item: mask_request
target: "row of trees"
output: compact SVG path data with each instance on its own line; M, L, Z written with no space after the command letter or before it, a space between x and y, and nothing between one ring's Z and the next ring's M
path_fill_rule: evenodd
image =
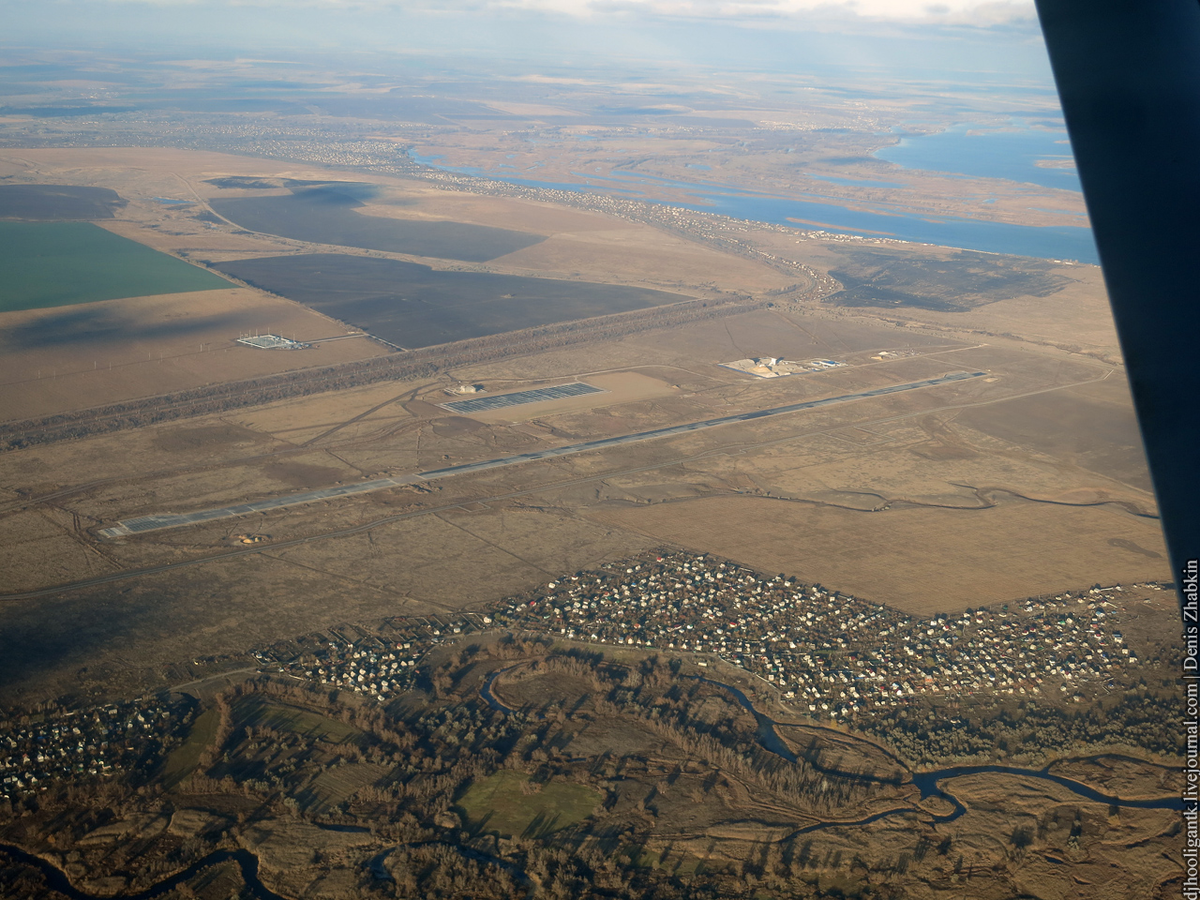
M1014 708L999 701L982 701L979 707L952 716L923 705L908 707L880 707L857 715L853 726L894 748L903 757L917 765L939 765L994 762L1037 763L1077 749L1081 751L1105 747L1130 747L1164 756L1182 756L1184 738L1177 724L1183 717L1180 695L1170 690L1152 690L1143 686L1077 706L1024 703Z
M716 302L684 303L504 333L336 365L299 370L245 381L227 382L84 410L7 423L0 427L0 451L134 428L185 418L215 414L276 401L395 380L431 377L458 367L553 350L707 319L739 314L762 307L764 303L738 298Z

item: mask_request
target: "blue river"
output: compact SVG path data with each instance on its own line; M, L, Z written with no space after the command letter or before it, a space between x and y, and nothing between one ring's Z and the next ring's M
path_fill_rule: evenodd
M607 176L579 173L588 180L578 183L549 182L471 167L441 166L438 156L422 156L411 150L408 155L416 162L445 171L526 186L574 192L636 197L644 195L643 185L668 186L687 191L687 199L661 204L805 230L818 230L867 237L883 237L912 242L997 253L1098 264L1098 257L1090 228L1070 226L1052 227L1027 226L950 217L849 209L830 199L803 200L777 197L724 185L701 184L632 173L615 172ZM1028 165L1037 172L1055 172Z

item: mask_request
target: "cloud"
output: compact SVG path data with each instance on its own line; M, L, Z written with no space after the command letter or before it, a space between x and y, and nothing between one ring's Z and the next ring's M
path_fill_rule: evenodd
M777 20L844 20L980 25L1036 20L1033 0L845 0L224 0L223 4L205 0L94 0L89 6L148 4L165 8L196 6L263 7L292 7L337 10L360 15L383 12L426 15L465 13L486 14L521 13L545 14L575 19L595 19L645 17L658 19L727 20L735 22L767 18Z
M0 46L155 48L169 52L199 53L206 49L259 53L315 49L332 53L353 51L551 62L556 65L635 63L808 73L830 65L879 71L1004 73L1048 83L1049 70L1032 0L0 0Z
M994 20L998 18L1023 18L1035 15L1032 0L999 3L992 0L946 0L932 4L927 0L622 0L618 3L611 0L495 0L495 5L585 16L617 8L631 12L661 16L706 18L721 17L734 18L768 12L776 16L853 16L861 18L908 21L917 20Z

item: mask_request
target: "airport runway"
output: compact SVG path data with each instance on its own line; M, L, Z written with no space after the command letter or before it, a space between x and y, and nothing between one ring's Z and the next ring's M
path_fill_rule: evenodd
M815 400L579 443L541 451L452 466L399 477L392 477L286 495L259 501L181 514L155 514L122 521L98 532L104 538L114 538L185 526L398 487L411 484L559 457L699 431L708 428L788 414L795 412L981 377L985 372L959 372L927 380L878 388L858 393Z

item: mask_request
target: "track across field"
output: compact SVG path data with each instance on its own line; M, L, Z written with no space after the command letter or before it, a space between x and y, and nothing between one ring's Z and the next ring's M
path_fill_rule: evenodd
M927 380L883 387L861 392L731 415L640 432L578 443L540 451L457 465L406 476L392 477L286 495L263 500L183 514L156 514L123 521L99 531L101 537L114 538L195 524L392 488L410 484L558 457L695 432L708 428L788 414L796 412L982 377L987 373L978 371L954 373Z

